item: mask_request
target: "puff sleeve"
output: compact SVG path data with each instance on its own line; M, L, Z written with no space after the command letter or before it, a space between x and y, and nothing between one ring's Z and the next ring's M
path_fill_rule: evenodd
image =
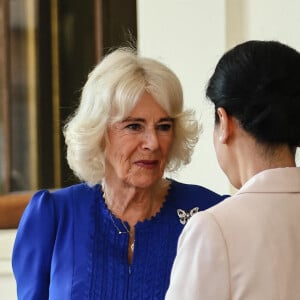
M17 292L19 300L27 299L48 299L51 267L51 260L56 234L56 221L54 204L48 191L43 190L38 192L33 196L25 210L19 224L13 251L12 260L12 265L14 274L17 284Z

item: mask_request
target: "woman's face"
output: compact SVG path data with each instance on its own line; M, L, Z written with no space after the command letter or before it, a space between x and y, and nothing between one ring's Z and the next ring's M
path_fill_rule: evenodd
M140 188L145 188L152 185L162 178L170 149L174 135L174 128L173 120L169 117L167 113L155 100L149 93L144 93L142 97L126 119L110 126L108 130L108 142L106 146L106 170L105 174L106 178L112 182L121 181L126 184Z

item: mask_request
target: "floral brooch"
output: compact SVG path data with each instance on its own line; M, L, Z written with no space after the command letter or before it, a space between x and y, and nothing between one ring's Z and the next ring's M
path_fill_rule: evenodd
M199 211L199 207L195 207L190 210L177 209L177 214L179 218L180 223L184 225L185 225L192 216Z

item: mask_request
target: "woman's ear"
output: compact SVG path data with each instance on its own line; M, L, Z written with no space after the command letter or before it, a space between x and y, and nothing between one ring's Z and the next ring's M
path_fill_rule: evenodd
M231 119L228 115L226 111L223 107L219 107L217 110L217 112L219 119L219 141L222 143L227 143L229 137L231 132Z

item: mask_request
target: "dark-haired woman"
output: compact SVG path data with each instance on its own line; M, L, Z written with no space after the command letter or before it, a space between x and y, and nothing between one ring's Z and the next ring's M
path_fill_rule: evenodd
M219 164L231 182L239 191L233 196L212 208L197 214L184 229L179 241L177 254L171 276L171 282L166 299L245 300L298 300L300 293L299 277L300 273L300 168L296 167L295 158L296 149L300 144L300 53L286 45L273 41L249 41L237 46L225 54L218 63L207 87L207 96L215 106L215 117L214 144Z

